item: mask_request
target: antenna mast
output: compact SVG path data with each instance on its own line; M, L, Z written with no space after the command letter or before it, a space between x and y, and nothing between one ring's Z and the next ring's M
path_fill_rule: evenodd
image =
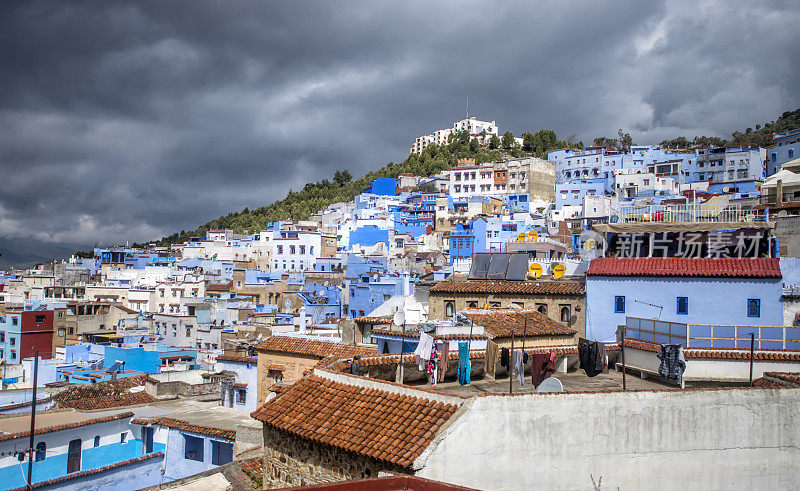
M466 98L466 119L469 119L468 102L468 95Z

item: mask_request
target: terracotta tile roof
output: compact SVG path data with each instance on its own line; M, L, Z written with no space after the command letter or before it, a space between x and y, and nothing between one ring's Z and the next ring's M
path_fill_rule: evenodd
M227 355L221 355L216 357L217 361L225 362L248 363L257 363L257 357L247 357Z
M23 402L19 403L0 406L0 412L15 409L26 407L30 407L32 405L32 401ZM50 396L42 399L37 398L36 405L38 406L42 404L47 404L52 400Z
M61 477L39 482L33 483L31 487L34 488L49 487L55 484L63 483L75 479L100 473L117 468L155 458L163 458L165 453L159 452L153 453L94 469L71 473ZM26 490L26 487L19 487L12 491L19 491Z
M71 387L52 396L52 399L62 404L68 401L91 399L97 399L112 396L116 396L129 394L130 388L144 385L147 375L137 375L135 376L127 377L91 384L76 385Z
M457 282L442 281L430 288L430 292L441 293L467 293L484 294L488 293L503 294L561 295L585 295L585 288L583 282L571 281L466 281Z
M684 348L683 350L685 359L718 359L741 360L749 361L750 357L750 353L749 349L716 348ZM760 361L800 361L800 351L794 350L772 350L754 349L753 359ZM631 348L654 352L660 352L660 344L637 340L625 339L625 348Z
M300 380L282 395L266 403L250 415L269 426L315 441L369 457L408 468L431 442L439 429L453 414L459 406L425 398L424 391L413 391L420 396L415 396L338 382L316 375L310 375Z
M300 338L296 338L285 336L271 336L257 346L258 351L271 351L287 353L302 354L314 356L321 358L333 355L343 358L359 355L364 356L377 354L377 346L354 346L335 342L323 341Z
M691 277L763 278L782 278L778 258L773 258L600 258L591 261L587 274L589 276L624 276Z
M229 292L233 284L232 280L226 283L209 283L206 287L206 292Z
M783 386L788 385L800 385L800 372L765 372L763 375L768 378L777 379L784 382Z
M355 323L370 324L392 324L393 320L391 316L374 317L366 316L362 316L354 319Z
M288 385L285 385L280 383L276 383L268 387L267 390L269 392L275 392L276 394L280 394L284 392L292 386Z
M323 491L348 491L356 489L363 491L403 490L422 491L475 491L475 488L469 488L416 476L392 472L380 477L319 483L291 489L298 491L302 490L311 491L316 490Z
M533 309L490 309L488 310L468 310L460 312L476 324L484 327L485 332L493 338L504 338L514 336L563 336L574 336L578 331L555 321L543 314Z
M286 369L285 365L281 364L270 364L266 366L269 371L285 371Z
M75 399L59 403L60 407L72 408L83 411L89 411L139 405L148 404L156 402L156 398L145 392L138 392L121 395L106 396L94 398Z
M192 433L205 435L233 440L236 438L236 430L225 429L192 424L184 421L168 417L158 417L154 418L138 418L131 421L132 424L145 425L156 425L175 429Z
M246 383L236 383L232 385L234 386L232 387L237 388L247 388L248 384Z
M757 379L753 380L753 386L761 388L783 388L788 386L792 386L795 384L787 384L776 381L770 380L762 377Z
M240 467L243 473L245 473L251 480L253 487L259 489L262 487L263 479L263 469L264 465L262 457L258 457L240 461Z
M440 340L486 340L487 336L480 334L474 334L470 336L468 333L459 333L455 334L435 334L433 338ZM375 334L396 337L401 338L403 335L402 331L391 330L387 329L372 329L371 334ZM411 339L417 339L420 337L420 333L415 331L407 331L404 337Z
M58 431L76 428L84 426L133 417L134 413L129 411L113 415L76 422L49 427L36 429L33 435L38 435ZM22 432L0 435L0 441L14 440L15 439L29 437L30 435L30 431L24 431Z
M365 367L398 364L400 355L398 352L394 354L384 354L368 357L361 358L358 362L360 367ZM482 350L471 350L469 356L470 360L485 359L485 350L481 349ZM407 354L409 353L403 355L403 364L409 364L416 363L416 360L413 354ZM451 347L448 358L451 360L458 360L458 354L457 349L453 350ZM347 368L350 368L351 364L347 363Z

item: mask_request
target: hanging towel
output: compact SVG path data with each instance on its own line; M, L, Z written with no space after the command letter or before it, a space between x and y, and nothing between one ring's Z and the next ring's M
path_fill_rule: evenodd
M424 332L420 334L420 340L414 352L414 355L420 371L424 371L433 351L433 337Z
M545 379L550 377L555 372L555 353L532 354L532 384L537 388Z
M459 356L458 365L458 380L461 385L466 385L470 383L471 364L469 358L469 344L466 342L459 342L458 349Z
M441 352L439 357L438 376L438 382L444 382L445 375L449 367L449 341L445 340L441 342L442 344Z
M430 377L431 384L436 384L437 380L438 359L438 355L435 350L431 352L430 361L429 359L427 366L427 372Z
M686 364L681 345L674 344L670 345L662 345L659 352L658 357L661 361L659 368L659 374L668 381L680 385L682 382L682 376L686 368Z
M515 349L512 354L512 376L515 375L517 376L520 386L524 386L524 372L523 351Z
M583 338L579 338L578 345L580 368L583 369L588 377L594 377L602 371L603 362L599 350L598 343Z
M500 363L502 367L504 367L508 368L509 366L509 349L507 348L502 348L501 351Z

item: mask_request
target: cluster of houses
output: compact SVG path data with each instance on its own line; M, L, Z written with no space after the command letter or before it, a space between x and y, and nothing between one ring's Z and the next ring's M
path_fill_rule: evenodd
M279 221L252 235L219 229L166 248L96 247L92 255L0 273L0 475L6 488L139 489L146 487L264 489L292 486L446 489L661 487L679 480L695 487L762 486L781 488L798 486L800 434L800 259L793 241L800 201L800 161L793 158L799 131L776 136L776 147L678 150L638 145L623 153L597 148L552 151L547 159L525 158L481 164L466 160L441 175L379 178L351 202L334 204L303 221ZM678 377L663 370L666 346L681 351ZM465 122L471 133L497 134L496 123Z

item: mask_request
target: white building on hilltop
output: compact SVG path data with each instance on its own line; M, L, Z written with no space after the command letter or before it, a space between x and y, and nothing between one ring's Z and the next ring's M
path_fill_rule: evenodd
M447 144L449 136L467 130L472 137L482 137L485 130L484 144L493 135L499 135L499 129L495 121L488 122L484 121L479 121L474 116L454 123L452 128L438 130L428 135L424 135L417 138L410 150L411 153L421 154L425 147L433 143L441 146Z

